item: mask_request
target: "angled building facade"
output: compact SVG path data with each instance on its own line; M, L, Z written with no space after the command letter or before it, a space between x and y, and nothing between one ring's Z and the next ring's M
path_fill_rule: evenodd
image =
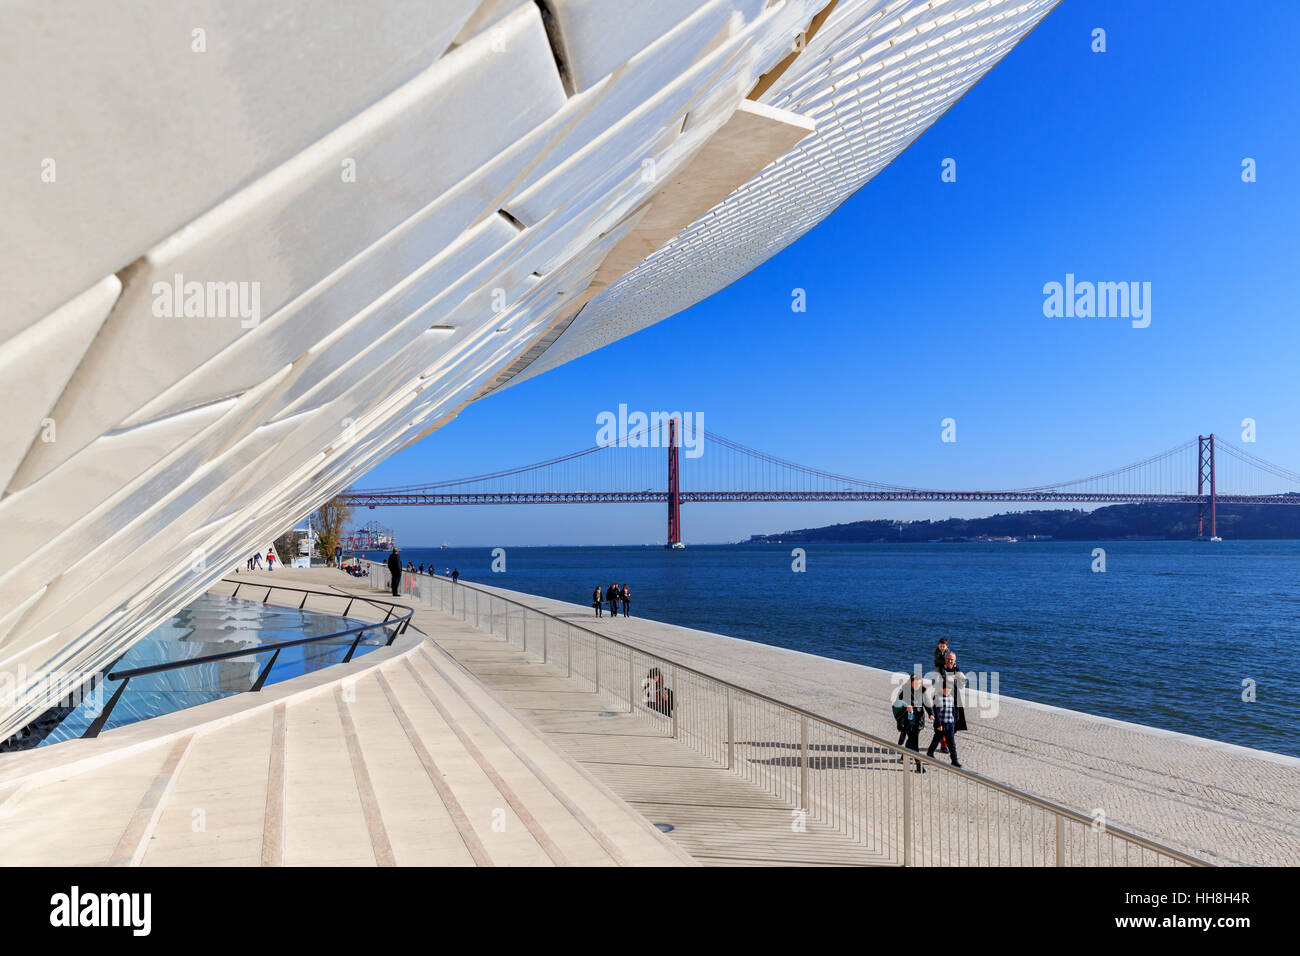
M0 574L0 737L22 726L259 548L385 457L437 430L467 404L675 314L733 282L811 229L911 143L1048 13L1058 0L560 0L388 0L281 9L249 0L139 1L123 12L89 0L59 4L17 0L0 13L0 105L13 145L1 155L0 375L6 411L0 434L0 526L9 555Z

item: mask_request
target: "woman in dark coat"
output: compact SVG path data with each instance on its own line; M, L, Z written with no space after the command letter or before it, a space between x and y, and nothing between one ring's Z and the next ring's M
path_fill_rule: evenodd
M919 674L914 673L907 683L900 686L893 696L893 707L894 715L900 734L898 743L919 753L919 734L925 723L927 715L933 713L929 692ZM921 773L925 772L918 759L915 772ZM899 756L905 762L905 757Z

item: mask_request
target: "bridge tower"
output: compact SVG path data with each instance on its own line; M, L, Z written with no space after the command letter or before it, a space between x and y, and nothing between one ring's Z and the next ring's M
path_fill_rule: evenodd
M677 441L677 420L672 417L669 421L668 457L668 523L666 547L670 548L681 547L680 527L680 500Z
M1198 538L1205 538L1204 520L1205 504L1204 498L1208 491L1210 515L1210 538L1217 538L1217 502L1215 460L1215 435L1198 436L1198 458L1197 495L1203 498L1198 503Z

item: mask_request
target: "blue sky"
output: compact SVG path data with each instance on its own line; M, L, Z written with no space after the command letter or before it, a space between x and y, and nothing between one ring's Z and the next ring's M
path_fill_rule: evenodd
M455 477L536 461L593 444L597 412L615 408L702 410L708 429L789 459L862 478L932 487L1016 487L1070 478L1129 463L1211 430L1239 442L1243 417L1257 421L1256 453L1300 471L1299 327L1300 191L1297 187L1300 3L1240 0L1229 7L1207 0L1100 2L1066 1L893 164L793 246L713 298L633 336L469 407L450 425L374 469L358 486L392 485ZM358 515L394 526L403 544L608 544L662 541L665 521L661 505L382 509ZM752 534L876 517L910 518L993 513L995 505L829 504L699 504L682 509L687 542L739 540ZM1151 282L1151 325L1137 330L1122 318L1045 318L1042 287L1068 273L1082 280ZM791 289L807 291L807 313L791 313ZM940 442L940 421L957 421L957 442ZM1092 30L1106 29L1107 52L1091 52ZM1257 182L1241 182L1242 159L1256 160ZM941 163L956 159L957 182L941 182Z

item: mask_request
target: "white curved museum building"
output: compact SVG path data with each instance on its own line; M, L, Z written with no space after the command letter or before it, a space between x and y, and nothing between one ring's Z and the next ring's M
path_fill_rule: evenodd
M139 0L122 6L89 0L12 0L0 14L0 99L6 147L0 153L0 377L5 405L0 440L0 530L0 739L21 727L266 543L384 458L446 424L466 404L673 315L735 281L817 224L907 147L1049 12L1058 0L393 0L276 5L253 0Z

